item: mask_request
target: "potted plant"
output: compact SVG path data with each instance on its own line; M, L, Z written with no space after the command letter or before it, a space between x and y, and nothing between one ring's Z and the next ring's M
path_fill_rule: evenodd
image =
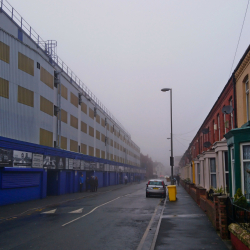
M245 197L242 193L241 189L239 187L235 195L234 196L234 204L245 209L249 206L248 205L247 201Z
M236 213L240 219L243 219L244 217L244 213L245 209L249 206L248 205L247 201L240 188L238 188L236 194L234 196L234 204L238 206L239 208L240 206L239 210L236 207ZM241 211L240 209L241 207L242 209Z
M214 192L214 196L220 196L225 194L225 191L223 187L221 186L222 187L215 189L216 188L212 188Z

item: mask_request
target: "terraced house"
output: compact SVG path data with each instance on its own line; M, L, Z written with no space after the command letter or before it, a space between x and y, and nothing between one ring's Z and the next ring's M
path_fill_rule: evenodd
M250 55L250 47L248 47L238 64L229 80L209 113L182 158L180 164L180 171L182 179L188 179L196 185L204 188L207 190L220 188L232 198L239 187L250 203L250 126L250 102L249 95Z

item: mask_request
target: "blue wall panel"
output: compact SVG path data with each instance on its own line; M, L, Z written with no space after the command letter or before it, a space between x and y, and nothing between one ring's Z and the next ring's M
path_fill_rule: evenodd
M59 195L59 171L57 170L47 170L47 195L51 196L55 195Z
M101 187L103 187L103 172L95 172L95 176L97 176L98 180L98 185L99 189Z
M110 185L116 185L116 172L110 172Z
M0 206L9 204L18 203L30 200L43 198L44 194L44 186L46 186L46 178L42 177L47 174L45 172L43 169L36 170L38 169L17 169L13 168L7 169L2 168L4 169L0 169ZM35 180L34 181L29 178L33 176Z
M68 193L79 192L79 182L80 174L83 173L85 182L87 176L92 176L94 175L98 177L98 186L100 187L119 184L124 182L125 173L107 172L98 172L78 170L58 170L46 169L24 168L8 168L4 167L0 169L0 206L3 205L22 202L35 199L44 198L48 195L62 195ZM74 159L80 159L89 162L100 162L106 164L115 165L132 166L85 155L68 151L58 149L21 141L11 139L0 136L0 142L1 148L23 151L53 156L57 156ZM86 190L86 181L83 187L83 190ZM127 174L129 178L130 181L131 175Z
M66 190L65 184L66 180L66 172L64 171L59 171L59 189L58 194L61 195L65 194Z
M46 197L47 195L47 170L44 170L41 174L41 181L42 185L41 190L41 199Z

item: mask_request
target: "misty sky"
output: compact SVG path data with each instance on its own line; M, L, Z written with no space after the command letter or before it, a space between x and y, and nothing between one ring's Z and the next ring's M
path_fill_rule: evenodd
M163 87L173 88L173 113L174 155L182 155L186 149L217 99L231 74L231 68L248 0L155 0L70 0L8 0L12 5L44 40L56 40L58 44L57 51L58 55L75 73L120 122L131 135L133 140L140 148L142 153L151 156L154 161L160 161L164 164L169 165L170 143L167 139L170 135L170 92L160 92ZM250 43L250 9L247 14L233 69L237 64Z

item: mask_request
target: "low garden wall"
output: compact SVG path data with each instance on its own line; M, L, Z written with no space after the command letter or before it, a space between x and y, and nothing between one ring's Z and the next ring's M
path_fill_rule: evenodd
M231 224L230 224L228 228L230 232L231 241L232 243L233 249L240 250L249 250L250 248L250 236L249 232L248 232L239 226L238 224L233 223Z

